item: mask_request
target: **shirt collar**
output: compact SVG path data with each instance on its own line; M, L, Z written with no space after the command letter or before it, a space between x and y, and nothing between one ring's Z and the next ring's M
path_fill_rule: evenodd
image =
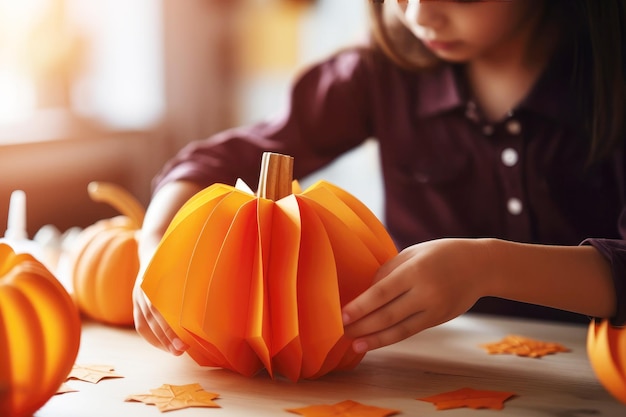
M452 65L442 65L434 69L425 71L420 76L417 84L418 92L417 97L418 97L416 109L418 117L427 117L442 113L464 105L468 98L462 96L459 84L460 78Z
M571 54L558 54L551 62L524 100L517 107L514 111L522 110L537 113L564 124L572 125L578 122L576 105L577 101L574 90L571 85L572 71ZM429 117L458 108L465 109L471 98L465 81L460 66L450 64L437 67L420 75L417 85L419 91L416 109L417 117Z
M576 90L572 82L573 74L572 55L569 53L562 53L555 56L540 78L535 84L528 95L519 105L518 109L531 111L542 115L562 124L573 126L580 126L580 114L577 104L580 100L576 93Z

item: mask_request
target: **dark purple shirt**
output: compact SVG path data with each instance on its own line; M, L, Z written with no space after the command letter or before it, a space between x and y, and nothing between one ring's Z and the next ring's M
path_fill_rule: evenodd
M400 69L379 53L356 48L343 51L304 71L292 86L289 109L276 119L219 133L205 140L190 143L173 158L155 180L156 187L173 180L190 180L206 186L216 182L232 184L239 176L254 188L257 182L262 151L273 151L291 155L295 157L294 177L301 178L372 137L379 140L385 195L385 223L399 248L430 239L445 237L491 237L530 243L577 245L584 241L597 247L611 261L620 309L614 320L617 324L625 321L626 246L618 220L624 206L622 151L591 167L586 165L588 142L583 135L575 105L577 97L569 85L570 70L566 62L553 62L523 102L498 123L488 123L468 95L460 67L445 65L431 71L411 72ZM475 306L476 311L572 320L589 319L556 310L486 297Z

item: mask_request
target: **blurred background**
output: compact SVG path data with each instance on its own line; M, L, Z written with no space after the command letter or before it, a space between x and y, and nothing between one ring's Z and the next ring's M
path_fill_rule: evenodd
M26 191L29 236L48 223L62 231L75 226L81 227L117 214L111 207L88 199L87 184L91 181L111 181L124 187L146 206L150 198L150 181L165 161L186 143L236 125L250 123L270 115L286 103L288 85L301 68L344 46L364 38L367 28L366 0L0 0L0 238L5 230L10 193L17 188ZM322 171L304 180L304 185L322 177L352 192L380 216L381 208L376 144L371 141Z

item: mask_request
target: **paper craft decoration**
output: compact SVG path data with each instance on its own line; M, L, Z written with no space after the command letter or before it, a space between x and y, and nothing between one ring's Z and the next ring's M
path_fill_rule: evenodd
M315 378L337 369L349 369L359 363L364 354L355 354L343 332L341 307L367 288L379 266L398 252L382 224L365 205L345 191L322 180L301 193L297 186L292 193L293 157L267 153L263 157L258 196L223 184L214 184L192 197L174 217L144 275L142 287L147 296L180 338L190 347L188 353L201 365L227 368L249 376L265 368L271 376L281 374L294 381L303 378Z
M431 402L435 405L437 410L443 410L466 407L474 409L486 408L487 409L501 410L504 406L504 402L515 395L515 393L509 392L485 390L478 390L470 388L462 388L457 390L443 393L427 397L417 399L421 401Z
M491 354L513 354L526 357L539 358L549 354L552 354L562 352L568 352L571 350L559 343L547 342L536 340L522 336L514 335L509 335L498 342L480 345L484 348Z
M399 413L399 410L388 409L365 405L351 400L347 400L331 405L315 405L301 408L287 409L286 411L308 417L385 417L395 415Z
M68 374L77 356L80 342L81 323L78 311L67 291L41 263L29 254L21 253L17 255L9 245L0 242L0 417L23 417L30 416L47 402L55 393Z
M99 382L103 379L116 378L123 378L123 376L115 372L113 367L108 365L81 365L75 364L68 376L67 379L76 379L95 384Z
M142 225L145 211L141 204L124 189L114 184L103 182L91 182L88 186L88 194L95 201L108 203L123 214L110 219L103 219L81 231L69 253L73 285L76 301L81 311L91 318L104 323L122 326L129 326L133 324L133 308L132 293L139 269L139 259L136 235Z
M221 408L214 400L220 396L217 394L205 391L199 383L195 383L181 386L165 384L156 389L150 389L150 394L143 394L131 395L124 400L130 402L134 401L156 406L162 412L193 407L198 407Z
M626 404L626 328L618 328L611 325L607 319L600 320L596 319L591 321L588 329L587 344L587 351L590 362L596 376L606 389L610 393L619 401Z
M59 395L73 392L77 392L79 391L70 386L66 383L62 383L60 387L57 390L55 394L55 395Z

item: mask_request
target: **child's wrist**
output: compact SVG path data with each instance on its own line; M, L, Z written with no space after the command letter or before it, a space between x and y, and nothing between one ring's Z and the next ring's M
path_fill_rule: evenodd
M497 297L502 294L502 288L506 285L505 280L505 274L502 273L503 269L502 264L504 260L503 247L507 243L498 239L488 238L475 239L475 249L472 254L477 264L476 267L477 274L476 281L479 297L492 296Z

